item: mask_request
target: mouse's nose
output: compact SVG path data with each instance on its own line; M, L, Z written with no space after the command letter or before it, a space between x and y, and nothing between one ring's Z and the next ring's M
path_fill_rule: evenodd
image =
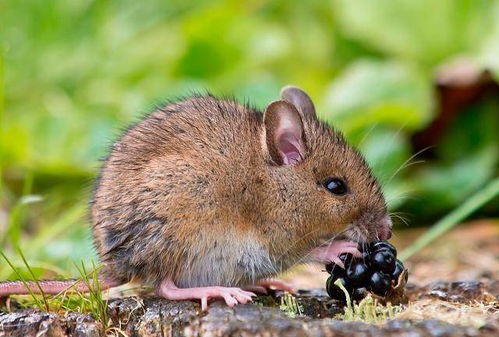
M385 240L389 240L392 236L392 231L389 229L385 231L382 236L380 236L381 239L387 241Z
M391 220L389 216L385 216L380 223L380 227L381 227L378 234L380 240L389 240L392 236L392 229L393 225Z

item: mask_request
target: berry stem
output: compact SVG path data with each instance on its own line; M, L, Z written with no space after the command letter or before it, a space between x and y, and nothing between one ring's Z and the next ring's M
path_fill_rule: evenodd
M493 180L486 186L464 202L461 206L455 209L449 213L443 218L436 223L413 243L402 252L400 253L399 258L400 260L404 261L419 251L434 240L455 226L464 219L486 203L498 195L499 195L499 177Z

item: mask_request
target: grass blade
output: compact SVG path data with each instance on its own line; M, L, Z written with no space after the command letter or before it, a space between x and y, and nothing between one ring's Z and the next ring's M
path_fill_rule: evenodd
M437 238L455 226L486 203L491 200L499 194L499 177L490 182L487 186L479 191L467 200L459 207L455 209L439 221L428 230L413 243L403 251L400 253L399 258L403 262Z
M81 262L81 266L75 265L79 272L81 276L81 281L85 284L88 289L87 298L88 296L88 306L90 311L94 316L97 319L107 328L108 327L107 300L104 300L102 296L102 288L99 281L98 274L98 269L92 261L93 271L88 272L82 260ZM82 299L86 297L82 294L81 294Z
M4 258L11 268L14 271L18 278L23 284L26 288L30 294L35 303L40 310L43 310L43 306L39 301L37 297L34 293L29 285L29 284L19 272L17 269L2 251L0 251L0 255Z
M18 249L19 254L21 257L32 278L40 292L41 295L47 312L51 310L50 309L46 296L46 295L41 286L39 282L28 263L24 255L20 249Z

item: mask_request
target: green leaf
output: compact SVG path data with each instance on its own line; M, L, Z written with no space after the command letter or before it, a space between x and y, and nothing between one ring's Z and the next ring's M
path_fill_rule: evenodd
M410 161L410 145L406 135L400 130L393 130L380 127L373 127L372 130L365 132L365 135L357 145L359 149L364 156L374 175L382 185L385 197L391 210L398 207L403 203L407 188L402 178L406 172L405 168L415 162L416 159Z
M482 96L478 102L460 111L449 128L443 136L437 149L439 157L446 163L450 163L456 161L472 153L476 153L486 148L495 147L499 150L499 98L494 91Z
M375 124L385 124L397 128L404 128L410 130L416 130L422 128L431 120L433 103L431 83L428 78L416 69L407 65L395 62L385 62L370 60L360 60L348 67L345 72L332 82L326 94L325 102L326 110L325 118L334 125L348 134Z
M487 181L494 177L496 172L499 155L497 146L492 146L476 151L465 156L454 162L444 165L440 164L428 165L411 176L409 181L414 192L419 197L411 201L411 207L418 212L423 211L427 215L442 212L458 204L475 191Z
M466 53L480 46L489 35L497 18L494 7L498 3L493 0L478 0L474 1L464 0L420 0L416 1L410 0L335 0L333 12L339 23L340 28L348 35L388 55L419 62L430 66L438 63L452 55L459 53Z

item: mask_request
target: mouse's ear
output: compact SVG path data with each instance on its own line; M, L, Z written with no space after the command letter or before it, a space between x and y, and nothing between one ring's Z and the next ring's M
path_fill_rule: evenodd
M273 161L280 165L293 165L303 160L306 152L305 146L303 126L301 117L294 105L286 101L281 100L270 103L267 107L264 114L265 135L265 139L268 151Z
M302 90L293 86L289 85L282 88L280 94L282 99L294 105L301 114L304 119L313 118L311 119L316 119L316 114L314 105L310 97Z

